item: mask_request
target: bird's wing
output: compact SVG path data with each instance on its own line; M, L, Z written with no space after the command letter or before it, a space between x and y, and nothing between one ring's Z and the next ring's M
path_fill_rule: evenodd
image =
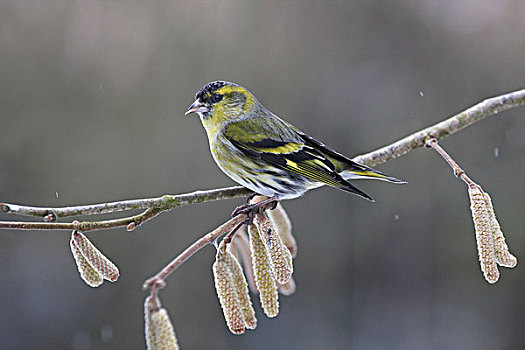
M355 162L308 135L296 129L295 131L304 142L329 158L336 167L336 171L340 172L346 170L347 170L358 176L375 178L396 183L405 183L405 181L386 175L375 169Z
M248 122L244 121L230 124L224 129L224 134L231 144L248 157L257 162L263 162L276 167L305 177L310 180L315 181L350 192L371 200L372 198L349 183L338 174L334 165L328 158L314 147L305 143L292 126L279 119L274 119Z

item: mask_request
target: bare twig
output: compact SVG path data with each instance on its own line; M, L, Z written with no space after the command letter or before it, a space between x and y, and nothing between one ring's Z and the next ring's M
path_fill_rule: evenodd
M468 186L474 185L478 185L468 177L464 171L454 160L444 149L440 146L435 138L431 138L426 140L426 146L432 148L436 151L442 156L452 169L454 173L454 175L464 181Z
M38 207L4 203L0 203L0 211L2 212L26 216L44 217L49 214L53 214L58 217L64 217L88 215L103 214L142 209L156 208L162 211L170 210L177 207L206 202L247 196L253 192L241 186L199 191L189 193L174 195L164 195L160 197L152 198L128 200L88 205L64 207Z
M156 295L156 290L163 287L165 284L165 279L189 258L204 247L212 243L217 239L228 232L238 228L240 223L241 224L249 218L246 214L245 214L241 214L229 220L211 232L205 235L191 245L168 264L159 272L153 277L147 280L144 284L144 288L149 288L152 295Z
M236 216L226 222L211 232L205 235L191 245L169 263L159 272L153 277L146 281L143 286L145 288L149 288L151 297L156 296L156 291L164 286L166 278L189 258L204 247L216 241L218 238L227 233L229 234L224 239L224 244L229 244L237 231L249 218L248 214L243 213ZM272 201L265 204L259 209L263 211L272 205ZM265 197L260 196L262 200L260 201L265 201Z
M4 228L26 230L76 230L85 232L90 231L120 227L127 227L131 230L161 213L161 210L157 208L151 208L138 215L117 219L98 221L87 221L81 222L75 221L68 223L46 222L14 222L0 221L0 229Z
M0 203L0 211L7 213L29 216L45 217L51 214L58 217L101 214L140 209L146 209L155 211L155 215L163 211L186 205L233 198L244 197L251 193L248 189L238 186L176 195L166 195L155 198L129 200L107 203L79 206L52 208L54 207L36 207L5 203ZM508 109L519 107L525 105L525 89L524 89L487 99L464 111L446 120L410 135L396 142L372 152L354 157L354 161L371 166L375 166L401 156L417 148L424 146L426 139L430 137L438 140L454 133L488 116L497 114ZM44 223L18 222L0 222L0 229L11 229L70 230L79 228L73 227L71 223L48 222ZM146 212L137 216L113 220L94 222L82 222L81 230L86 231L126 226L145 215ZM151 218L146 215L146 219L141 222Z

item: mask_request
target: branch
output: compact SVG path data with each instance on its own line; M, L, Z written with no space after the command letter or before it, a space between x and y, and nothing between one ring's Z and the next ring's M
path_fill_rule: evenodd
M157 208L151 208L138 215L118 219L99 221L85 221L83 222L75 221L68 223L44 222L28 222L0 221L0 228L28 230L75 230L84 232L105 229L109 229L119 227L127 227L128 231L131 231L141 224L151 219L161 213L161 210Z
M148 279L143 286L144 289L149 289L151 298L158 299L157 291L164 287L166 278L170 275L189 258L206 246L214 242L219 238L227 233L223 240L223 242L227 244L231 243L233 236L237 231L247 220L251 221L253 218L249 215L245 213L240 213L229 220L211 232L205 235L196 241L159 271L156 275ZM268 201L269 198L262 196L257 196L253 199L252 205L259 204L258 215L274 204L274 201Z
M370 166L375 166L404 155L417 148L425 146L425 140L429 137L439 140L454 133L483 119L488 116L495 115L503 111L525 105L525 89L522 89L492 98L487 99L448 119L420 131L414 133L396 142L372 152L362 155L357 156L352 160Z
M153 277L149 279L145 282L143 287L150 289L152 295L156 295L156 290L163 287L165 284L165 279L189 258L201 249L217 240L220 237L228 232L234 233L249 217L245 214L241 214L229 220L211 232L205 235L195 242L170 262L158 273Z
M243 197L253 193L247 189L238 186L176 195L166 195L156 198L140 199L71 207L36 207L5 203L0 203L0 208L2 212L28 216L45 217L49 215L56 217L102 214L141 209L152 209L156 214L178 207L205 202ZM464 111L446 120L410 135L396 142L372 152L354 157L354 161L370 166L376 166L406 154L415 149L424 146L427 138L441 139L458 131L488 116L495 115L505 110L525 105L525 89L524 89L487 99ZM93 222L83 222L79 224L84 228L75 228L84 231L103 229L115 227L126 226L133 222L137 225L150 219L148 215L152 212L144 213L137 216L126 217L121 219ZM38 229L47 230L74 229L73 224L48 222L44 223L14 222L0 222L0 228L17 229Z
M469 186L475 185L478 186L475 182L471 180L465 172L455 161L438 143L436 139L432 138L428 138L426 142L426 146L432 148L442 156L442 157L448 164L452 169L456 177L462 180Z
M119 201L113 202L79 206L61 207L36 207L5 203L0 203L0 211L25 216L29 216L44 217L50 214L61 217L104 214L141 209L157 208L162 211L170 210L182 206L226 199L236 198L246 196L252 193L249 189L239 186L232 187L193 192L184 194L174 195L164 195L160 197L152 198Z

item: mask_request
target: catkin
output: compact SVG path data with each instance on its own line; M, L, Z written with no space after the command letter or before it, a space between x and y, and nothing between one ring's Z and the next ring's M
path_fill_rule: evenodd
M257 227L260 236L270 257L272 272L276 282L283 284L289 280L293 272L292 256L288 248L283 243L280 237L270 221L264 213L257 213L255 216L254 221Z
M151 314L151 321L155 330L156 342L157 348L154 350L174 350L179 349L178 342L174 331L173 326L169 317L166 309L162 308L158 310L153 310Z
M152 307L150 303L151 298L147 297L145 304L145 333L147 349L150 350L178 350L179 348L178 341L173 326L166 309L162 308L157 309Z
M145 332L146 348L149 350L157 349L155 330L151 321L151 313L156 307L151 296L148 296L144 303L144 310Z
M291 221L288 216L281 203L278 203L273 210L267 210L266 213L268 217L272 223L275 229L281 238L285 246L289 249L291 254L294 259L297 253L297 244L295 238L292 233L292 226Z
M231 273L227 263L223 256L218 254L219 255L213 265L213 271L216 289L226 322L230 330L234 334L241 334L245 332L245 322L241 305L240 305Z
M275 280L272 273L270 259L263 242L260 237L259 232L256 226L252 224L249 226L250 246L252 254L252 260L256 285L259 292L259 294L261 305L265 313L269 317L276 317L279 311L278 293Z
M228 245L227 249L242 263L244 272L248 283L249 288L254 294L258 294L258 290L255 284L253 268L250 247L249 239L247 235L246 226L244 224L238 231L233 238L231 243Z
M85 283L92 287L97 287L103 283L103 279L102 275L95 270L84 257L74 241L73 236L70 241L70 247L75 261L79 272L81 277Z
M114 264L97 249L87 238L87 237L78 231L73 231L72 236L72 241L92 268L100 274L103 278L112 282L116 281L119 276L119 271L115 264Z
M494 244L494 253L497 263L501 266L512 268L516 266L517 262L517 258L509 252L509 249L505 241L505 239L499 223L496 218L491 198L488 193L484 192L484 197L486 205L490 220Z
M470 185L468 190L471 206L470 206L475 228L479 259L482 271L486 280L491 284L496 282L499 278L499 273L496 262L494 242L492 232L490 216L488 211L483 192L479 186L475 185Z
M254 310L250 299L247 282L240 265L238 261L229 251L225 251L222 257L225 261L226 265L230 271L231 277L237 298L245 323L246 328L255 330L257 323Z

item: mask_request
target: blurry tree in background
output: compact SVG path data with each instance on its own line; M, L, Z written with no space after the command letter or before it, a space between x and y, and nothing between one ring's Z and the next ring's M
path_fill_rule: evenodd
M24 2L9 0L0 2L0 199L7 202L60 206L144 197L232 185L211 160L205 135L198 121L182 115L197 89L211 80L226 79L246 85L267 107L306 132L349 155L367 152L452 115L484 98L524 87L525 3L518 1L349 1L345 2L173 1L145 2L99 1L70 1ZM378 201L373 204L328 188L312 191L303 198L285 203L300 249L293 268L298 290L293 296L281 298L281 312L274 321L260 317L257 330L237 338L226 331L213 286L211 268L216 249L208 248L186 263L163 291L163 305L169 310L183 348L250 349L388 348L393 349L525 348L521 327L525 317L522 293L525 283L520 266L503 274L497 285L487 285L480 273L465 189L432 150L418 150L380 168L409 181L409 185L359 184ZM130 232L123 230L100 231L88 237L117 263L122 274L117 284L90 289L78 278L69 249L69 235L61 232L0 231L0 277L2 281L0 331L1 348L106 349L144 349L141 282L203 233L220 224L240 201L224 201L177 209ZM491 194L512 252L521 258L525 245L522 231L525 190L520 181L525 170L523 110L517 109L475 125L441 142L462 167Z

